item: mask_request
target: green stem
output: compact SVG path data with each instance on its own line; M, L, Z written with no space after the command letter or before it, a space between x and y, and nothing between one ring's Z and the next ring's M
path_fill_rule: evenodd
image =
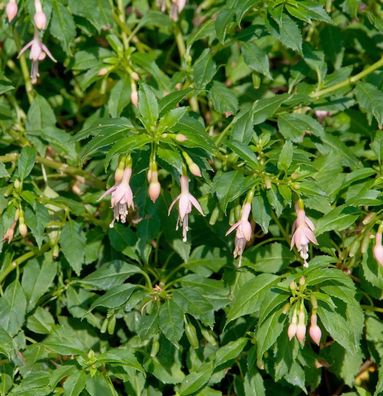
M50 245L46 244L41 247L41 249L36 248L12 261L5 269L0 272L0 283L2 283L7 276L14 270L19 267L19 265L33 257L34 257L41 254L45 252L49 249Z
M226 135L230 130L234 124L234 117L233 120L226 126L224 130L220 133L215 142L217 147L221 144Z
M315 99L325 96L334 92L340 89L356 83L357 82L381 67L383 67L383 55L380 60L371 65L356 75L346 79L337 84L321 90L313 92L310 96Z

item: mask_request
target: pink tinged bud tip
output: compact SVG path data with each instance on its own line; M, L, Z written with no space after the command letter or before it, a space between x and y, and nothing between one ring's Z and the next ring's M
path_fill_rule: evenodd
M291 323L288 328L288 337L290 341L296 336L297 330L297 325L292 323Z
M314 343L318 345L319 347L321 336L321 331L318 325L317 324L317 320L316 315L312 315L311 318L311 325L309 331L310 336Z
M316 245L318 244L314 233L315 227L312 221L305 215L305 211L297 206L296 209L297 218L294 223L292 228L291 249L295 245L300 255L304 260L304 266L307 267L308 265L307 260L309 256L308 253L308 246L310 242Z
M110 225L111 228L113 228L115 221L119 221L125 224L128 213L130 209L134 209L133 194L129 183L131 176L132 172L132 168L125 168L122 179L120 183L116 184L105 192L99 199L100 200L106 196L111 194L111 207L113 208L114 216L113 220Z
M155 170L151 171L150 169L148 173L149 183L149 187L148 192L149 196L153 203L155 203L159 196L161 191L161 186L159 182L158 181L158 172Z
M299 314L299 318L297 327L296 336L299 342L302 343L303 343L305 338L306 330L305 316L304 311L300 311Z
M376 239L375 244L373 248L373 254L376 260L379 265L383 266L383 254L382 237L382 233L380 232L379 231L376 235Z
M233 254L235 258L239 256L241 261L243 252L246 246L246 243L250 241L252 233L252 229L251 224L248 219L251 211L251 204L246 202L242 209L241 219L232 226L229 229L226 233L226 236L235 230L236 230L235 243L235 248Z
M178 202L178 213L179 213L176 227L177 231L181 224L183 229L182 233L184 242L188 241L187 240L188 224L188 217L192 210L193 205L201 215L204 215L201 206L195 197L189 193L189 188L188 186L189 182L187 176L182 175L180 178L181 192L171 204L168 211L169 216L174 205Z
M40 30L45 30L47 25L47 19L45 13L42 11L38 12L37 11L35 15L34 16L34 20L36 27Z
M9 23L13 22L12 21L16 16L18 11L18 7L16 1L17 0L10 0L7 4L6 8L6 12L7 18Z
M192 162L189 166L189 169L192 174L197 177L201 177L202 176L201 171L199 167L196 163Z

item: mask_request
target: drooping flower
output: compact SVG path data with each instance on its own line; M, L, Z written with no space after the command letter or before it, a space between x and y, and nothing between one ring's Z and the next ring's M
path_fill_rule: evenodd
M248 219L251 211L251 203L246 202L243 206L240 220L233 225L229 229L225 234L228 235L236 229L235 244L235 248L233 254L235 258L239 256L241 261L243 252L246 246L246 243L250 241L252 233L252 229L251 224Z
M307 267L308 265L307 260L309 256L308 253L308 248L309 242L316 244L318 244L314 233L315 227L313 223L306 215L302 204L298 203L296 206L296 212L297 218L294 223L292 228L291 249L295 245L300 255L304 260L304 266Z
M46 28L47 23L47 19L45 14L42 8L41 1L39 0L35 0L35 10L34 21L37 28L41 30L45 30Z
M319 346L320 341L321 337L321 331L318 325L317 324L317 316L316 314L312 314L311 319L311 324L309 329L309 333L311 338L314 342L316 344Z
M16 16L18 11L18 8L16 0L9 0L6 7L6 13L9 24Z
M198 210L201 215L204 215L201 207L199 203L195 197L189 193L189 183L188 178L185 174L180 177L181 192L171 204L169 208L168 214L169 216L173 207L177 201L179 202L178 211L179 213L176 227L177 231L180 224L183 229L182 233L183 237L183 241L186 242L187 238L188 226L188 216L191 212L193 206Z
M133 194L129 182L131 177L132 171L132 167L126 167L124 170L121 182L116 184L105 192L99 199L100 200L111 193L111 206L114 212L114 216L113 220L110 225L111 228L113 228L115 221L120 221L125 224L129 209L134 209Z
M26 50L30 48L30 53L29 57L32 61L31 74L31 80L32 84L36 83L39 76L38 65L39 67L39 62L45 59L46 55L54 62L56 62L56 60L52 55L49 50L42 42L40 38L37 30L35 28L34 38L26 45L20 50L19 56L21 56Z
M379 265L383 266L383 255L382 236L382 226L380 226L376 235L375 242L375 244L373 248L373 254L375 258Z

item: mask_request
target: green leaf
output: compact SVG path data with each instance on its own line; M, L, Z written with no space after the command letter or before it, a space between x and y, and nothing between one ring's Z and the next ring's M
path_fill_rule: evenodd
M52 0L52 18L49 27L50 33L60 41L62 46L64 50L68 52L70 47L73 43L74 39L76 36L76 27L72 16L67 9L60 1L56 0Z
M238 171L232 171L224 173L219 173L215 176L214 181L214 186L217 197L220 205L223 211L227 211L226 210L228 203L234 200L239 197L247 191L254 183L253 177L245 177L242 172Z
M122 138L117 141L112 148L108 151L105 162L108 165L112 158L116 155L122 153L126 155L146 145L152 141L151 137L148 135L141 134L143 135L134 135L127 137Z
M253 125L261 124L269 118L274 115L274 114L278 109L282 103L286 101L288 97L286 94L279 94L281 95L276 95L270 98L266 98L260 99L255 102L252 107Z
M281 151L279 156L277 165L279 170L287 172L291 164L293 156L293 145L291 141L287 140L284 144Z
M18 166L17 172L20 179L22 181L27 177L28 177L32 170L34 166L36 158L36 151L34 148L30 147L24 147L21 152L17 162Z
M64 390L64 395L67 396L79 396L85 387L87 376L85 372L83 371L77 371L67 377L65 381L63 386Z
M36 202L34 213L28 206L25 210L25 221L28 227L30 228L39 248L41 248L43 241L45 237L45 228L49 221L49 213L46 207Z
M241 143L234 140L234 141L225 143L227 147L229 147L232 151L238 155L240 159L245 161L246 165L248 165L253 169L258 169L259 167L259 163L256 154L246 145Z
M174 109L173 109L168 112L160 119L158 127L158 130L162 132L166 131L166 130L171 128L177 124L183 117L188 109L185 107L179 107Z
M194 394L200 390L209 380L213 372L213 367L214 367L212 362L207 362L200 366L197 372L192 372L186 376L181 385L178 392L180 396L185 396Z
M264 234L267 234L270 222L272 218L271 213L271 208L269 203L263 191L260 195L255 195L252 204L252 213L253 217L258 225L260 225Z
M165 336L168 340L175 344L179 341L183 334L184 330L184 314L180 307L172 300L167 300L161 307L159 313L159 325L160 329Z
M2 95L5 93L15 89L15 87L14 87L9 79L2 75L0 75L0 95Z
M149 129L154 126L159 116L159 112L158 103L157 99L153 92L152 88L145 84L141 84L138 95L139 99L138 104L138 109L141 116L141 120L148 130Z
M233 9L227 9L223 8L219 13L216 18L215 23L215 28L218 40L222 43L224 43L226 35L226 31L228 26L233 19L235 13Z
M60 245L63 253L65 257L68 261L73 270L79 275L81 271L84 260L84 256L86 243L86 239L83 233L80 224L70 220L64 225L60 237Z
M302 142L305 135L308 134L312 134L316 136L323 136L324 132L323 127L315 120L311 117L305 114L294 113L292 114L283 114L278 117L278 127L280 132L285 139L289 139L294 142Z
M27 328L35 333L40 334L50 334L55 324L54 319L48 310L41 308L43 307L38 307L35 311L32 316L28 317L27 324Z
M234 140L244 144L248 144L251 140L254 134L253 111L250 109L246 110L241 110L235 117L233 121L233 127L231 132L232 140Z
M209 98L212 102L212 104L215 110L220 113L230 113L235 114L238 109L238 100L234 92L223 84L216 81L214 81L212 86L209 92Z
M273 313L259 326L256 334L257 350L257 357L258 361L262 361L263 356L266 351L275 344L276 341L281 334L285 326L287 315L283 313L284 308L277 310ZM287 337L287 333L285 336Z
M129 299L133 292L136 288L136 286L131 284L123 284L121 285L115 286L109 289L106 293L95 300L90 307L89 311L91 311L95 308L100 306L108 308L116 308L120 307L126 303Z
M26 127L27 131L40 130L47 127L55 126L56 118L52 109L50 105L46 99L40 95L36 95L29 109L27 114Z
M296 23L287 14L283 13L280 19L275 21L269 20L269 26L270 33L276 37L281 43L287 47L299 52L302 50L302 36L300 31Z
M356 97L361 109L367 112L372 114L378 122L379 126L383 126L383 92L373 85L369 83L364 83L359 82L355 90Z
M0 299L0 327L4 330L11 336L15 336L19 331L23 325L25 317L27 302L24 292L18 280L15 280L7 287L3 295Z
M184 287L174 291L173 297L174 301L184 312L188 313L201 321L208 326L212 326L214 322L214 318L213 307L207 298L203 297L200 292L193 288L189 287Z
M279 277L272 274L260 274L247 282L240 288L239 292L234 295L234 299L227 314L227 324L239 317L253 313L259 310L266 293Z
M360 211L358 209L344 205L342 205L336 208L335 208L326 214L317 221L316 226L316 235L319 236L325 232L332 231L341 231L347 228L353 224L360 215Z
M27 304L27 312L30 312L37 304L39 300L49 289L52 285L57 272L57 263L53 261L49 256L46 255L41 266L38 260L30 260L23 269L22 284L28 303Z
M248 341L246 337L242 337L238 339L230 342L218 349L215 354L215 369L220 366L225 364L231 360L236 359L242 351L246 345Z
M189 94L193 91L191 88L187 88L182 90L172 92L159 100L158 104L159 106L159 115L161 116L166 113L173 108L182 100Z
M212 79L217 71L217 67L211 55L211 51L209 49L205 49L199 57L195 62L193 68L192 74L194 83L196 89L203 89Z
M119 117L125 108L131 101L131 89L130 82L125 77L116 83L112 89L110 95L108 102L108 110L111 117L115 118Z
M69 7L73 14L86 18L98 31L104 30L108 29L113 22L112 8L107 0L88 0L85 2L80 2L77 0L68 0Z
M0 327L0 353L6 356L10 359L12 353L14 349L13 339L12 338L4 329Z
M243 55L245 61L248 66L253 70L264 75L265 76L270 79L272 78L269 69L270 69L268 55L263 49L259 48L255 42L245 42L241 44L241 51Z

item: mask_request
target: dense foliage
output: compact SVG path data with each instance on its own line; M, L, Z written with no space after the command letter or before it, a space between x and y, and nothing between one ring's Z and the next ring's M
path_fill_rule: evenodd
M158 0L5 0L0 3L0 189L0 260L0 395L200 395L383 395L383 304L382 189L383 183L383 60L382 54L383 4L374 0L200 0Z

